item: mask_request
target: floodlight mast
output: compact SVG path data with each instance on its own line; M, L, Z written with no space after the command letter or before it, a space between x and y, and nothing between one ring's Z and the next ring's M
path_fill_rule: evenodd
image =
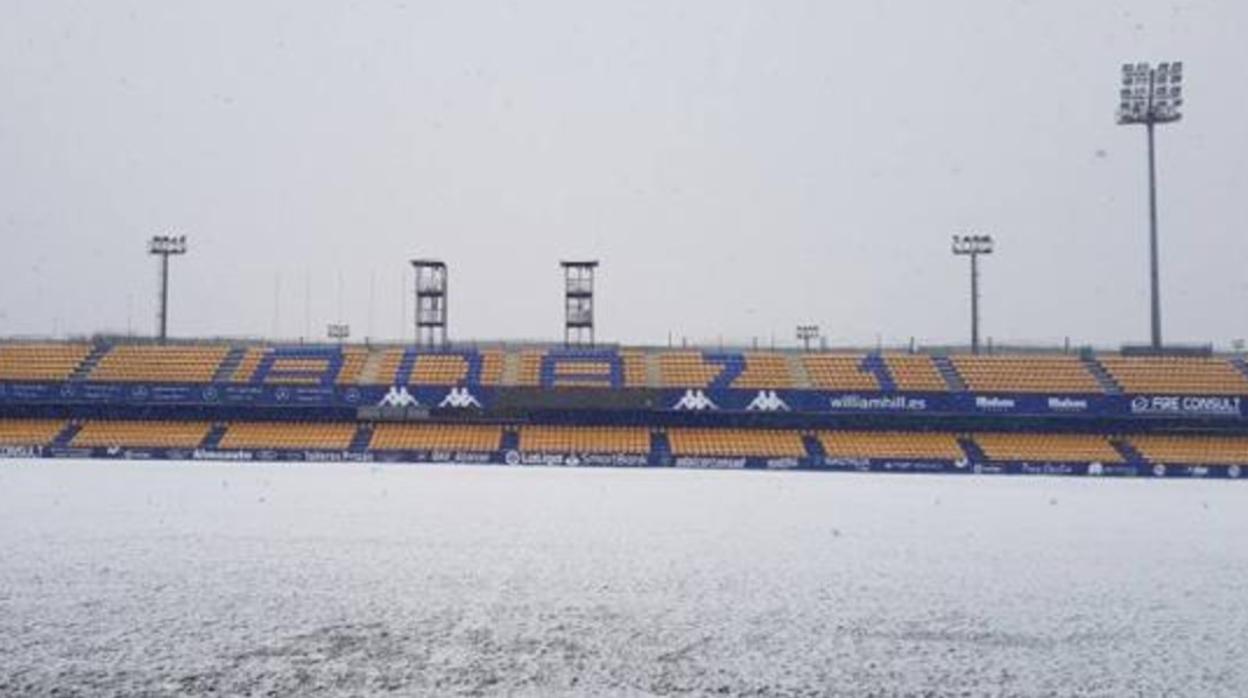
M182 255L187 253L188 248L186 235L179 236L154 236L149 240L148 249L149 254L161 256L159 298L158 331L158 339L161 344L165 343L167 339L168 295L169 257L173 255Z
M566 261L559 262L565 276L565 335L564 342L565 348L580 347L593 347L595 343L594 318L594 274L600 263L596 260L584 260Z
M440 260L428 259L414 259L410 260L415 272L415 312L416 346L423 345L429 348L444 348L448 346L447 330L448 324L448 269L446 264Z
M1155 151L1155 126L1180 120L1183 102L1181 87L1183 67L1182 62L1162 62L1154 68L1147 63L1127 64L1122 65L1122 82L1118 120L1119 125L1145 125L1148 152L1150 280L1151 300L1151 345L1154 350L1160 350L1162 345L1159 279L1159 259Z
M803 342L803 351L809 352L811 341L819 337L819 329L818 325L810 324L796 326L796 335L799 340Z
M337 340L340 345L341 343L350 336L350 324L342 323L327 324L327 335L330 339Z
M993 238L989 235L954 235L952 239L952 251L954 255L970 256L971 284L971 345L973 354L979 354L979 299L978 276L978 256L992 254L994 247Z

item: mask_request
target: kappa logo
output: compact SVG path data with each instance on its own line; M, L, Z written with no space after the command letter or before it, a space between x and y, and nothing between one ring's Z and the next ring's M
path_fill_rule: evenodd
M470 393L467 387L452 388L439 405L441 407L466 408L478 408L482 407L480 402Z
M701 389L696 390L692 389L688 389L677 403L672 408L676 410L691 410L695 411L712 410L718 409L714 402L709 399Z
M415 397L408 392L405 386L392 386L383 398L379 401L378 406L387 407L409 407L418 406L419 404Z
M777 394L775 390L760 390L757 395L747 407L747 410L756 411L767 411L771 412L782 411L789 411L789 407Z

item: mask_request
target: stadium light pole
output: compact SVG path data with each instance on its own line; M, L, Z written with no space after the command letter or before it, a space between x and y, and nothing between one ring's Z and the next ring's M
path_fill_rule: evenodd
M1122 66L1120 101L1117 118L1119 125L1144 125L1146 129L1148 155L1150 280L1151 296L1151 345L1154 350L1160 350L1162 345L1159 280L1159 264L1155 153L1155 126L1180 120L1183 101L1181 96L1182 62L1161 62L1155 68L1146 63L1126 64Z
M993 238L989 235L954 235L952 241L952 251L954 255L970 256L971 286L971 345L973 354L979 354L979 321L978 256L992 254L994 245Z
M159 299L159 343L164 344L167 339L168 294L169 256L186 254L188 249L186 235L181 236L154 236L149 240L148 250L149 254L161 256L161 275Z
M810 347L810 342L819 337L819 328L817 325L809 324L807 325L798 325L796 328L796 335L799 340L803 342L804 351L809 353Z
M332 340L336 340L341 345L350 335L350 328L348 324L342 323L327 324L327 336Z

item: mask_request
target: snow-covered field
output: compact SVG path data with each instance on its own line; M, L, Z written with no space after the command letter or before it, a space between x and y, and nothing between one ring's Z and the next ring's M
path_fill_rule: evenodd
M1230 482L1050 478L410 466L244 465L47 461L0 461L0 693L288 695L376 693L851 695L1248 696L1248 485Z

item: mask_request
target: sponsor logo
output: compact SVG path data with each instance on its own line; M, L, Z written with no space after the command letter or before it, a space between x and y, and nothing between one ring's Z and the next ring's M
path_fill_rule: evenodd
M466 408L482 408L481 404L469 391L467 387L452 388L443 400L439 403L439 407Z
M647 465L647 456L638 454L570 454L548 453L525 453L517 455L517 462L512 464L576 467L613 466L640 467Z
M247 451L217 451L202 449L195 449L191 454L191 459L196 460L229 461L249 461L254 460L254 456L253 452Z
M871 468L869 459L861 458L824 457L823 462L824 467L832 468L851 469L862 471L867 471Z
M677 410L690 410L694 411L717 410L718 408L705 394L702 389L694 390L689 388L684 394L675 404L672 409Z
M136 399L144 399L148 397L149 391L147 387L139 385L141 386L135 386L131 391L132 396Z
M412 407L420 405L415 397L410 394L405 386L392 386L383 398L378 403L378 407Z
M466 464L483 464L491 462L491 454L480 452L440 451L434 450L429 455L430 462L448 462ZM513 465L519 463L508 463Z
M355 388L348 388L345 393L345 400L350 403L356 403L361 399L361 395L359 389Z
M746 467L746 458L724 458L702 457L677 457L674 461L675 467L684 468L708 468L741 469Z
M1104 467L1102 463L1098 462L1091 462L1087 469L1087 475L1092 476L1100 476L1104 474Z
M0 446L0 458L38 458L42 456L43 452L42 446Z
M508 450L504 456L504 462L509 465L520 465L520 454L515 450Z
M1156 464L1152 469L1153 474L1158 477L1162 477L1166 475L1167 469L1164 464Z
M848 394L829 398L829 407L833 410L850 410L909 411L922 411L927 409L927 404L925 398L913 398L902 396L887 396L869 397L853 394Z
M94 455L90 448L71 448L51 447L48 452L54 457L63 458L88 458Z
M1032 475L1073 475L1077 472L1074 465L1065 463L1020 463L1018 470L1019 474Z
M202 396L205 401L215 401L219 399L219 392L217 388L213 387L207 387L202 392Z
M638 454L585 454L580 457L581 465L588 466L613 466L642 467L647 465L647 456Z
M519 464L525 465L548 466L561 466L568 465L568 457L563 454L545 453L526 453L528 452L519 455Z
M369 453L348 452L306 451L303 454L305 461L312 462L373 462L373 454Z
M914 461L890 461L877 462L877 469L886 472L939 472L947 470L947 464L940 462ZM972 468L973 472L991 472L990 467L980 464L975 464Z
M280 388L275 391L275 399L278 401L287 401L290 399L291 393L289 389L285 388Z
M965 470L969 465L969 461L965 458L959 458L953 462L954 467L959 470Z
M1241 470L1240 466L1236 465L1232 465L1228 467L1227 472L1228 477L1235 479L1239 478L1241 474Z
M1080 399L1057 397L1049 397L1047 402L1049 410L1058 411L1086 411L1088 408L1088 403L1086 399Z
M1241 412L1241 397L1184 396L1137 396L1131 400L1130 409L1133 414L1194 414L1228 416L1239 416Z
M800 467L800 461L796 458L788 457L786 458L778 458L768 459L765 466L769 469L792 469Z
M1011 398L1007 398L983 396L976 396L975 401L975 405L977 409L989 411L994 411L1013 410L1016 406L1016 401Z
M770 412L783 411L789 411L789 407L777 394L775 390L760 390L756 396L747 407L747 410L754 411L766 411Z

